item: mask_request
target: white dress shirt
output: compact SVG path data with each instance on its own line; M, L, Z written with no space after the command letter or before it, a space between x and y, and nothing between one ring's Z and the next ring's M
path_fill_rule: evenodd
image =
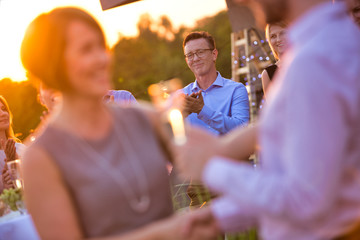
M347 15L344 4L323 3L313 8L296 21L289 29L290 47L284 56L282 66L276 76L267 98L267 103L260 118L261 128L259 135L261 150L261 167L254 170L251 166L218 157L212 158L205 168L203 175L204 182L213 190L223 195L212 203L212 211L225 231L239 230L258 223L263 240L314 240L331 239L354 227L356 221L360 222L360 31Z

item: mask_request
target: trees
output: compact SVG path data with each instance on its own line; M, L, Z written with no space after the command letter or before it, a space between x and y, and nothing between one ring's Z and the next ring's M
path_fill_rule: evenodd
M219 52L217 66L222 75L229 78L231 77L231 43L230 38L231 28L227 13L226 11L222 11L214 16L205 18L198 21L192 29L184 26L175 31L172 26L171 22L166 16L162 16L157 23L148 15L141 15L138 25L139 35L135 37L122 37L112 49L113 57L113 81L115 89L123 89L131 91L137 99L150 100L147 91L147 87L151 84L177 77L182 79L184 86L193 81L194 77L192 73L188 68L184 59L182 47L182 43L185 35L189 32L194 31L208 31L215 38Z
M156 83L173 78L180 78L183 82L183 87L194 80L194 76L188 68L185 61L182 47L182 43L185 35L191 31L200 30L208 31L215 38L219 54L217 62L218 69L224 77L231 78L231 47L230 38L231 28L227 13L226 11L222 11L215 15L199 20L194 27L181 26L180 28L175 30L169 18L165 16L156 21L146 14L141 16L138 23L139 34L135 37L121 37L118 42L111 50L113 61L112 69L113 73L112 79L115 89L123 89L131 91L137 99L149 100L147 89L150 84ZM0 81L0 94L6 98L14 115L14 130L18 135L20 139L25 139L34 128L38 125L43 108L37 101L37 91L29 81L19 82L13 82L9 79L4 79Z
M12 82L10 79L6 78L0 81L0 95L3 95L6 99L9 105L11 111L14 117L13 124L14 131L19 139L24 140L39 123L41 114L43 110L42 106L38 103L37 98L37 91L29 81L17 82Z

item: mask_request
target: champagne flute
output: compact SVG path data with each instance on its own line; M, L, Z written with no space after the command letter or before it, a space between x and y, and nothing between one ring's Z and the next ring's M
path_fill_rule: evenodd
M14 159L16 160L9 161L8 160L7 165L10 175L11 179L15 187L17 188L24 189L23 182L21 171L21 160L19 159Z

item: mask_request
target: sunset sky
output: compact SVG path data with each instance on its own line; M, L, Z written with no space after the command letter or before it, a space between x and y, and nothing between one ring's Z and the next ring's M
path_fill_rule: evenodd
M203 17L212 15L227 8L225 0L144 0L109 10L102 11L99 0L0 0L0 80L6 77L10 77L13 81L25 80L25 72L22 67L19 56L19 51L23 35L27 26L33 18L39 14L50 10L58 6L75 6L80 7L86 10L96 17L104 29L108 41L110 46L116 42L120 33L126 36L133 36L137 34L137 30L136 25L141 14L148 13L155 19L162 15L167 15L170 19L175 27L182 25L191 26L199 19Z

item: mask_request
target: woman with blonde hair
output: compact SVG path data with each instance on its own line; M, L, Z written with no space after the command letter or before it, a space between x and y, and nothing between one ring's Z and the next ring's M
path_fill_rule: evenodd
M1 175L0 182L0 194L4 188L9 188L13 186L9 172L7 171L6 162L18 158L18 154L20 153L23 146L20 142L20 140L16 138L12 126L12 119L13 117L8 104L5 98L0 95L0 171Z

